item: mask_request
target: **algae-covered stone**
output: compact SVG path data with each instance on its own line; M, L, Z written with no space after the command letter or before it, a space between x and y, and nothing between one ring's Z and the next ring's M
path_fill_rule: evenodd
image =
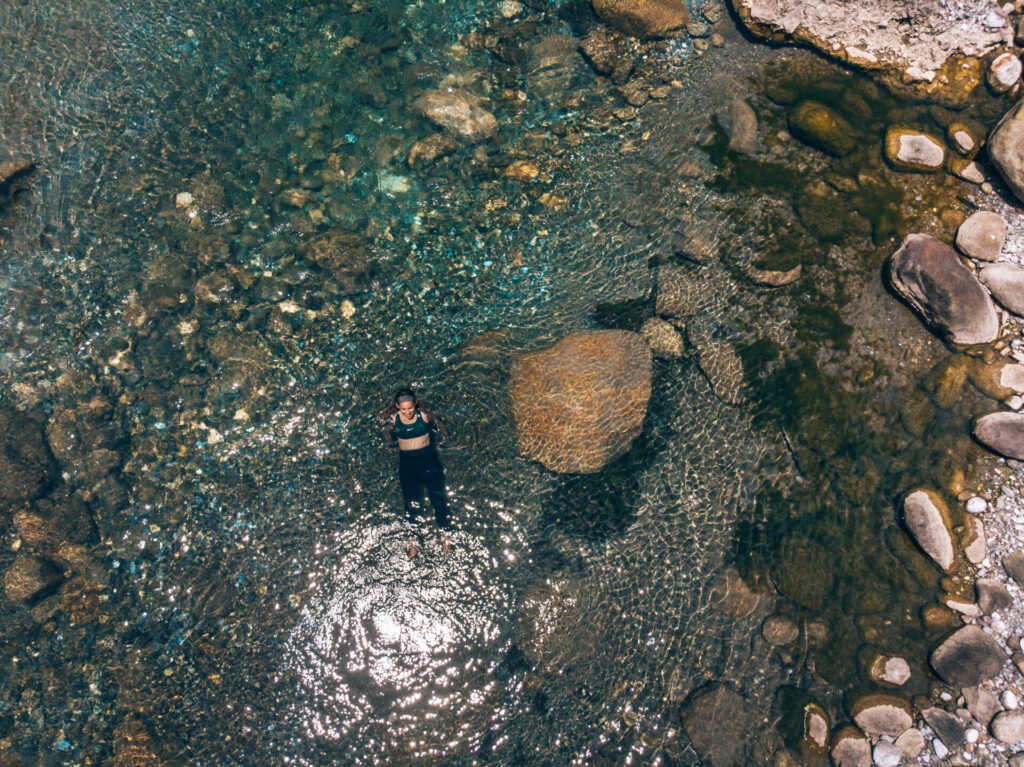
M950 162L950 171L957 177L974 184L982 184L985 180L985 176L980 166L976 161L963 158L953 158Z
M730 137L729 148L737 152L750 155L755 154L757 150L758 124L756 113L742 98L736 98L729 103L729 131Z
M801 754L805 759L823 756L827 751L829 740L830 720L823 707L807 693L795 687L783 686L776 691L776 701L781 716L777 728L786 746Z
M890 127L886 133L884 147L886 158L893 167L899 170L930 172L940 169L944 164L946 151L940 139L925 133L904 128Z
M951 408L961 396L964 387L968 379L971 359L964 355L952 355L939 363L926 375L921 384L925 391L938 407L945 409Z
M934 634L943 633L960 627L963 623L956 613L943 605L933 604L922 607L921 614L922 623L926 630Z
M1013 412L997 412L983 416L975 421L973 428L973 432L978 441L991 450L1007 457L1019 460L1024 460L1024 414Z
M965 254L976 259L986 261L994 261L998 259L1004 245L1006 233L1006 222L999 214L992 211L977 211L967 218L957 231L956 242L957 247Z
M837 767L871 767L872 759L870 742L860 730L852 726L844 726L833 735L830 753L833 764Z
M850 711L853 720L862 731L868 735L887 735L896 738L913 725L912 709L910 703L902 698L884 693L869 693L858 697L851 706Z
M1004 52L995 57L990 64L986 77L989 86L997 93L1003 93L1011 89L1020 79L1023 67L1019 58L1011 52Z
M1019 316L1024 316L1024 267L1007 263L989 264L982 268L979 274L979 279L989 289L996 301L1009 311Z
M593 0L593 8L598 17L611 26L630 35L642 38L656 38L668 36L684 28L690 17L687 4L679 0Z
M972 157L977 150L979 145L979 140L973 128L965 123L956 120L947 127L947 135L950 143L957 152L966 157Z
M809 100L800 103L790 113L788 119L789 130L795 137L811 146L836 157L842 157L849 154L856 148L855 131L852 125L836 112L827 106L818 102Z
M608 330L568 335L550 348L518 355L513 362L509 388L516 429L516 443L520 453L556 472L593 473L625 453L641 430L651 392L651 352L640 335L626 331Z
M940 677L949 684L964 686L976 685L998 674L1007 660L1007 655L997 641L989 634L977 626L969 625L960 629L943 641L931 654L930 661L933 668Z
M858 659L861 672L865 679L884 687L898 687L907 682L911 675L911 670L909 665L903 657L886 652L878 647L868 645L861 648L858 654Z
M774 614L767 617L762 624L761 633L764 639L773 646L783 646L791 644L799 637L799 628L795 622L783 615Z
M903 521L904 525L919 547L935 561L944 572L950 572L956 567L957 559L956 547L953 539L951 519L945 503L939 495L933 491L925 489L918 489L908 494L903 501Z
M954 250L933 236L922 234L912 234L907 236L890 261L890 278L894 288L934 330L953 343L967 345L991 342L998 336L999 321L991 298L971 271L964 267Z
M830 556L826 548L811 539L796 534L785 539L776 551L772 561L772 576L776 586L782 594L796 603L813 610L821 609L831 591L832 580Z
M973 358L970 366L969 377L972 383L983 393L987 396L997 400L1004 400L1014 395L1024 394L1024 365L1004 357L999 357L990 364L986 364L982 359Z
M744 767L750 763L750 750L759 716L757 710L750 702L728 687L722 684L711 684L695 691L683 706L682 713L683 727L691 743L704 764L714 767Z

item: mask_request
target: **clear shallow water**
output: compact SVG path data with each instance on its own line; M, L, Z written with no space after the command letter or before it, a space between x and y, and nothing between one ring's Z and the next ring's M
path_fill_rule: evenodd
M538 75L533 35L581 33L590 21L572 6L529 29L495 31L507 44L501 57L454 41L493 19L483 4L328 6L212 3L193 5L99 3L57 11L30 3L0 12L0 56L16 73L0 91L0 149L38 159L29 190L15 197L2 244L5 398L54 416L102 394L117 404L126 504L102 513L100 557L112 577L91 611L33 618L5 601L1 736L9 752L76 765L124 750L123 722L141 720L163 752L195 764L438 764L697 763L680 727L679 703L706 680L727 680L767 713L777 684L812 682L809 672L769 654L754 636L767 605L739 618L717 606L710 587L737 549L736 519L750 517L767 472L792 474L776 431L754 428L754 408L724 406L692 359L657 364L650 415L635 451L598 478L557 477L516 457L503 399L508 355L593 326L597 304L645 297L653 287L652 261L671 257L694 230L742 266L764 240L737 225L731 197L698 181L714 173L709 154L691 147L710 119L776 52L744 44L734 32L725 51L698 60L682 42L653 57L681 87L637 124L610 114L619 103L575 56ZM455 438L442 452L456 520L455 553L445 557L429 527L422 556L409 563L392 456L381 448L372 417L397 386L412 382L447 420ZM448 81L489 99L504 128L482 155L468 146L437 167L409 172L403 152L430 129L408 109L415 92ZM787 337L788 304L773 309L712 257L702 318L710 334L735 342ZM342 229L370 241L377 274L368 290L348 297L298 250L314 233ZM533 159L550 178L526 187L500 175L508 161ZM174 206L181 191L193 193L194 207ZM196 283L222 291L212 301Z

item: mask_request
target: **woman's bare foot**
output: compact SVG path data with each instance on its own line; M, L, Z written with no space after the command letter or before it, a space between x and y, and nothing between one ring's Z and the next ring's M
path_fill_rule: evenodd
M409 541L409 546L410 548L408 556L409 560L417 556L417 550L414 538L410 536Z
M452 549L450 545L449 546L448 534L446 531L443 535L443 551L451 553Z

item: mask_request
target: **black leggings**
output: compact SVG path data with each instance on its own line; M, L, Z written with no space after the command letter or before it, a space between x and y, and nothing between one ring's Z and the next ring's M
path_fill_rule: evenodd
M448 506L443 469L436 450L432 445L422 449L399 452L399 475L405 510L410 522L416 522L419 514L423 508L423 490L425 486L438 526L442 529L449 529Z

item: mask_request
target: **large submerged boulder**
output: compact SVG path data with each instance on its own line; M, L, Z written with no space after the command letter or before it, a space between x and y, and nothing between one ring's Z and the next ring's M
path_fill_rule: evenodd
M938 239L926 234L909 234L890 260L890 276L893 287L930 326L952 343L966 345L991 342L998 336L999 322L994 305L988 293L971 271L964 266L953 249Z
M593 0L593 7L596 14L609 25L630 35L642 38L656 38L668 36L684 27L690 18L687 4L681 0Z
M497 132L498 123L494 115L472 102L462 94L445 90L433 90L425 93L412 104L415 109L436 125L472 143L480 142L492 137Z
M748 701L730 688L722 684L711 684L695 691L684 705L682 711L683 726L692 744L704 763L713 767L740 767L751 763L751 749L759 717L757 709Z
M518 354L513 361L509 388L518 449L522 455L560 473L594 473L625 453L641 430L651 392L651 352L641 336L627 331L607 330L572 334L545 350Z

